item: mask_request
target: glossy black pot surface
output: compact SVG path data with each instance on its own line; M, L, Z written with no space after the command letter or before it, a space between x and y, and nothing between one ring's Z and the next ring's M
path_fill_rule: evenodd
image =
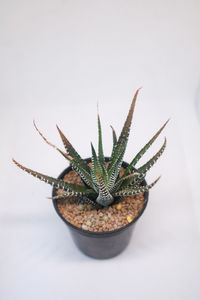
M137 221L143 213L147 205L149 193L144 192L145 202L142 210L138 216L130 223L125 226L115 230L106 232L92 232L76 227L67 221L60 213L58 209L57 202L56 200L53 200L53 204L56 211L59 216L65 223L68 227L75 243L80 250L85 254L92 257L100 259L104 259L113 257L121 253L127 246L129 242L134 228ZM73 169L69 167L62 172L58 178L61 179L63 178L65 174L66 174ZM56 188L53 188L52 196L56 196ZM125 168L129 165L123 161L122 166ZM87 163L91 162L91 158L86 159ZM146 181L143 181L142 185L147 185ZM109 158L105 158L106 161L109 161Z

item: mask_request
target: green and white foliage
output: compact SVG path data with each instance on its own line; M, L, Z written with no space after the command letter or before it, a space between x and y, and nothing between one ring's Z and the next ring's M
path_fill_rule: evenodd
M37 172L23 166L13 159L14 163L23 170L43 181L53 186L57 189L63 190L63 193L54 197L54 199L64 199L72 196L79 202L88 204L97 209L114 204L124 197L142 193L153 187L159 179L159 178L149 185L144 186L142 183L145 177L147 172L155 163L162 154L166 146L166 137L162 146L154 156L143 165L134 170L134 168L140 159L146 152L160 134L168 122L165 123L136 155L125 170L124 174L120 176L120 171L129 136L132 118L139 89L135 93L126 119L119 138L117 138L116 132L112 126L113 145L112 152L109 162L105 161L103 148L101 123L99 113L97 118L98 130L98 149L97 153L92 143L91 147L92 154L91 159L91 163L89 164L83 159L81 157L62 132L57 125L57 128L65 148L65 152L61 150L47 140L39 130L34 121L34 126L44 140L62 154L70 163L73 170L75 170L82 180L82 185L68 183L60 179L53 178Z

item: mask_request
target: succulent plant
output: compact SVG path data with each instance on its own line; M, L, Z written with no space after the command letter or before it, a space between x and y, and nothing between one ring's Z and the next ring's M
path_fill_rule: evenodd
M75 201L88 204L97 209L120 202L124 197L145 192L154 186L160 177L156 179L153 183L146 185L142 184L147 172L156 162L163 152L166 146L166 137L162 146L156 154L142 166L134 170L136 164L153 143L160 134L168 122L165 123L136 155L125 170L123 175L120 177L120 170L122 165L123 159L127 144L135 105L139 89L135 93L125 122L120 135L118 139L114 129L112 125L113 145L112 153L108 163L105 160L102 142L102 134L100 117L98 113L98 152L97 154L92 143L91 146L92 155L90 164L87 163L77 152L69 141L64 135L57 125L57 128L65 148L66 152L61 150L47 140L34 123L35 128L46 142L62 154L70 163L73 170L75 170L82 180L82 185L68 183L63 180L50 177L32 170L23 166L13 159L13 161L18 167L37 178L59 189L63 190L63 193L52 198L55 199L62 199L74 196Z

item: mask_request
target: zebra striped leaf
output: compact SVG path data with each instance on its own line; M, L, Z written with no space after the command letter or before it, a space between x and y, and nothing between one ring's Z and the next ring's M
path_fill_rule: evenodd
M99 140L98 147L98 157L99 165L101 166L103 179L107 182L108 180L108 175L105 163L105 159L103 151L102 137L102 133L100 117L98 113L98 136Z
M137 170L139 173L144 174L155 164L158 159L163 153L166 147L166 139L165 137L164 142L161 148L160 149L149 161L139 168Z
M132 169L136 164L139 160L145 153L157 138L165 127L169 121L169 118L164 124L156 133L150 140L137 154L131 162L127 168L123 176L125 177Z
M113 127L111 126L110 126L112 130L113 141L113 145L111 157L112 157L117 143L117 136L115 131Z
M159 176L152 184L144 186L139 186L132 189L127 189L121 190L115 193L114 196L119 197L117 196L123 197L127 196L131 196L135 194L139 194L149 190L150 189L157 183L160 178Z
M126 148L129 135L130 129L131 124L134 110L137 97L139 90L139 88L136 92L132 101L130 109L125 122L118 140L115 148L112 155L110 164L109 165L108 170L110 170L111 169L113 165L122 153L124 154ZM123 160L123 157L122 158Z
M78 194L75 196L86 194L92 194L93 192L93 190L87 188L87 187L71 183L68 183L60 179L57 179L43 174L32 170L28 168L27 168L16 161L17 160L12 159L15 164L24 171L41 180L57 188L57 189L61 189L67 192L76 193Z
M92 156L92 160L91 158L92 163L91 174L92 179L95 184L95 186L98 186L99 182L98 181L98 173L102 172L101 171L101 169L99 165L98 159L96 153L96 152L92 143L91 142Z
M96 200L96 202L103 206L107 206L111 204L113 201L114 200L112 195L111 195L102 178L100 173L98 174L99 186L99 194Z
M57 129L63 142L65 148L68 154L73 157L74 163L78 163L76 164L83 169L89 174L90 170L90 169L86 162L85 162L74 148L72 145L62 132L58 126L57 124Z

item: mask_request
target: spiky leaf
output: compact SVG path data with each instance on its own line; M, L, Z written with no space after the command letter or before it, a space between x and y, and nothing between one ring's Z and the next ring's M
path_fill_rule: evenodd
M94 184L92 180L91 175L86 171L85 170L81 165L73 160L71 163L71 165L72 169L76 171L86 185L87 185L93 189L94 188Z
M117 192L113 195L117 197L118 196L123 197L127 196L131 196L135 194L139 194L149 190L151 188L157 183L160 178L159 176L152 184L144 186L139 186L135 188L131 189L125 189Z
M132 118L136 101L139 90L140 89L138 89L135 94L131 104L131 106L122 130L118 140L115 148L112 155L110 164L109 165L108 170L110 170L117 160L121 154L124 154L126 148L129 135ZM123 160L123 157L122 158Z
M125 177L121 177L119 180L117 180L114 186L111 190L112 193L114 193L118 191L120 189L122 189L130 185L138 183L139 176L141 176L141 174L136 172L135 172L131 174L130 174Z
M111 124L110 126L112 130L113 140L113 145L116 145L117 141L117 137L116 132Z
M160 134L165 127L169 121L168 119L164 124L156 133L149 141L137 154L126 169L125 173L124 173L123 177L127 176L128 172L129 173L139 160L145 153L150 147Z
M60 179L57 179L43 174L32 170L32 169L27 168L16 161L17 160L12 159L15 164L24 171L41 180L57 188L57 189L61 189L67 192L74 193L73 195L80 196L84 194L92 194L94 193L93 190L89 189L84 186L79 185L70 183L68 183Z
M105 163L105 159L103 151L102 137L102 133L100 117L98 113L98 140L99 138L98 145L98 160L102 170L102 176L103 178L107 183L108 179L108 175Z
M74 199L72 200L77 203L78 201L78 203L87 204L91 206L96 209L98 209L102 207L103 206L101 206L95 202L91 200L91 199L84 195L82 195L80 196L82 197L78 196ZM66 200L70 199L69 196L75 196L72 194L68 193L64 193L53 197L49 197L49 199L57 200L61 200L66 199Z
M165 137L164 142L161 148L160 149L149 161L139 168L137 170L139 173L144 174L155 164L158 159L162 154L164 151L166 147L166 139Z
M79 202L85 204L91 205L93 208L98 209L102 208L103 207L99 204L93 201L89 198L86 196L82 196L84 197L79 198Z
M96 200L96 202L103 206L107 206L113 202L113 197L110 193L105 184L102 178L100 173L98 174L99 186L99 194Z
M68 154L73 157L75 163L76 163L89 174L90 170L90 169L85 160L83 160L76 150L74 148L67 138L65 136L57 125L57 129L60 135L63 142L65 148Z
M123 151L120 155L108 172L109 177L109 181L107 185L107 186L109 190L112 189L119 175L120 170L121 166L121 165L123 161L124 152ZM124 150L125 152L125 149Z
M98 186L99 183L98 178L98 174L101 173L101 168L98 161L98 156L97 158L96 152L92 143L91 142L92 157L91 162L92 160L91 175L92 179L95 185L95 187ZM95 189L97 190L96 187Z
M113 141L113 145L111 157L112 157L117 143L117 136L115 131L113 127L114 126L110 126L112 130Z

